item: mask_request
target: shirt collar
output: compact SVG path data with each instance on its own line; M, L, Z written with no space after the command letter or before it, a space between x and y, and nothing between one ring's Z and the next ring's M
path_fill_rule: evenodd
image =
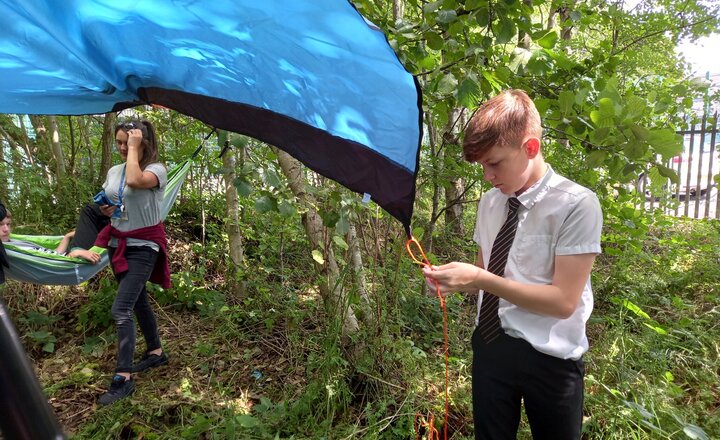
M555 174L555 172L549 164L547 164L547 169L542 178L541 178L519 196L507 196L510 197L517 197L523 207L529 210L539 201L544 197L548 190L550 181Z

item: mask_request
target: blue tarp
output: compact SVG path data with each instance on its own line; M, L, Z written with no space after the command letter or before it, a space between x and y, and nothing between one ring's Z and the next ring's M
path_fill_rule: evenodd
M360 193L365 193L408 227L412 215L421 131L421 95L414 77L406 71L388 43L384 34L361 16L347 0L0 0L0 113L39 114L91 114L109 112L143 104L156 104L180 111L213 126L255 137L285 150L312 169Z

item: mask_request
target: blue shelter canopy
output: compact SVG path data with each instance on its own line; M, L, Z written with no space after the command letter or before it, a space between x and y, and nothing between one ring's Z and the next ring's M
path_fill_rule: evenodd
M367 194L408 229L412 213L421 134L421 95L415 78L404 69L381 31L365 19L345 0L0 0L0 113L41 114L93 114L119 110L143 104L157 104L189 115L217 128L245 134L281 148L317 172L335 180L354 191Z

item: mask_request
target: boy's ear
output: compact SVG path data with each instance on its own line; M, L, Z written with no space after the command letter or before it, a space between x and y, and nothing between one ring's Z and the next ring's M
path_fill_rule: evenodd
M530 137L526 142L526 147L529 159L533 159L539 153L540 149L540 141L538 138Z

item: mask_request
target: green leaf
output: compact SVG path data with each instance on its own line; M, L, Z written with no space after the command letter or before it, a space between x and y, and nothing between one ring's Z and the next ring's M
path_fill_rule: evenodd
M243 197L247 197L251 194L253 189L249 182L241 178L236 178L234 184L239 194Z
M318 264L322 265L324 264L324 260L322 252L319 250L316 249L312 251L312 257Z
M625 107L627 111L627 117L632 119L636 119L640 117L646 112L647 106L645 100L637 96L632 95L626 98Z
M442 6L444 0L441 0L437 1L428 3L423 6L423 10L425 13L429 13L433 12L437 10Z
M288 218L293 216L296 214L296 210L294 205L288 201L287 200L283 200L278 207L278 209L280 213L283 217Z
M550 49L554 47L558 39L557 31L552 30L538 39L536 40L537 44L546 49Z
M445 24L450 23L456 20L457 18L457 14L455 10L443 10L438 12L437 21Z
M667 160L682 153L683 149L683 143L682 136L677 134L673 131L668 129L659 129L655 130L650 130L648 142L656 152L662 156L663 160Z
M260 197L255 201L255 208L258 213L266 213L272 211L277 211L277 202L274 197L268 195L264 195Z
M644 156L648 148L647 144L633 140L631 140L623 146L623 150L626 156L630 159L638 159Z
M260 422L254 417L250 415L244 414L236 416L236 420L240 426L241 426L245 428L251 428L259 426Z
M464 78L458 89L457 94L458 101L463 107L470 108L475 108L478 104L480 97L480 89L477 83L473 80L469 78Z
M340 217L339 213L333 210L327 211L320 212L320 215L323 220L323 225L330 228L336 227L335 226L338 221Z
M607 156L607 152L603 150L592 150L588 156L587 160L588 164L591 168L595 168L600 166L604 163Z
M515 23L510 19L503 17L500 20L498 28L496 30L496 44L504 44L509 42L515 37L517 33L517 29Z
M55 343L53 342L47 342L47 343L43 345L43 351L50 353L53 353L55 348Z
M457 87L458 83L457 79L455 77L452 73L448 73L443 76L439 82L437 87L437 91L441 94L446 95L453 93Z
M568 91L563 91L559 94L558 101L559 109L562 115L567 116L573 113L573 107L575 100L575 96L572 92Z
M662 164L656 164L655 167L658 171L661 176L664 177L669 178L673 183L678 184L679 182L679 177L675 171Z
M466 0L465 5L465 9L469 11L477 8L481 5L485 3L485 1L483 0Z
M650 133L648 129L644 127L640 126L636 124L629 125L631 130L636 139L642 141L647 141Z
M337 235L334 235L333 238L334 243L339 247L344 250L348 250L349 246L348 245L343 238Z
M709 437L706 432L696 425L688 424L683 427L683 431L690 439L697 440L709 440Z
M278 175L274 170L270 169L269 169L265 171L264 176L264 180L265 184L271 187L275 188L279 188L281 185L281 181Z
M434 32L430 31L425 34L425 39L429 48L435 50L441 50L445 43L444 39L438 34Z
M341 214L339 219L335 227L335 231L339 234L344 235L348 233L350 224L346 216L346 215Z

